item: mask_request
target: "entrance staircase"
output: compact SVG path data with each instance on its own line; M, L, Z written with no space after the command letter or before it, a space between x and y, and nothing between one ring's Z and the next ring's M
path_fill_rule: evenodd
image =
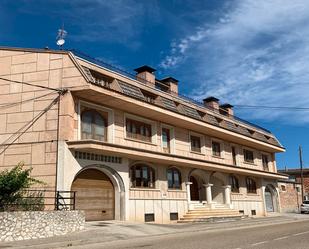
M179 223L184 223L205 222L212 222L217 221L232 220L236 220L245 218L244 214L240 214L238 210L232 209L227 205L221 204L213 204L209 205L200 203L194 205L194 209L188 211L178 222Z

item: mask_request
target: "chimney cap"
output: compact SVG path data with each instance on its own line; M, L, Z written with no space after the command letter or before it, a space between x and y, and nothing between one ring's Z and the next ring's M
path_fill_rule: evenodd
M220 105L220 107L225 109L229 108L233 108L234 106L228 103L227 103Z
M179 81L176 79L172 77L168 76L169 77L166 77L160 80L160 81L165 83L170 82L177 84L178 84Z
M149 66L145 65L142 66L135 69L133 70L136 71L138 73L144 72L146 71L152 73L156 71L157 70Z
M207 103L210 102L215 101L213 102L217 102L220 100L212 96L211 96L209 97L208 97L202 100Z

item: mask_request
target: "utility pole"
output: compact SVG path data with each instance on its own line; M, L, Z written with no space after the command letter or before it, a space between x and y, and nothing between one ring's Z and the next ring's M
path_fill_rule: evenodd
M299 147L299 155L300 165L301 181L301 189L302 201L302 203L304 199L304 195L303 180L303 166L302 153L302 149L300 145Z

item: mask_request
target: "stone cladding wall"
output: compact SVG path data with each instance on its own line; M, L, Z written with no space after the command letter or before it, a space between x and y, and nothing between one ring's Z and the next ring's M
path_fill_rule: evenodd
M84 228L85 218L83 211L20 211L16 212L0 212L0 241L13 241L31 239L45 238L54 236L59 235L65 235L65 234L81 230Z

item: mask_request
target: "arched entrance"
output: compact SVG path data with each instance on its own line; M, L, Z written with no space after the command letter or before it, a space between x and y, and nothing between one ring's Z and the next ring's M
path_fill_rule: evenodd
M192 184L190 186L190 192L191 200L194 201L199 201L200 197L199 199L199 189L198 182L194 176L190 176L189 180Z
M277 210L277 196L275 188L271 185L267 185L265 188L264 197L265 195L265 201L266 211L269 212L276 212Z
M115 192L114 187L109 177L101 171L97 169L89 168L91 169L86 169L77 174L72 184L71 190L76 192L76 203L75 205L77 210L85 210L85 216L87 221L100 220L111 220L115 218Z

